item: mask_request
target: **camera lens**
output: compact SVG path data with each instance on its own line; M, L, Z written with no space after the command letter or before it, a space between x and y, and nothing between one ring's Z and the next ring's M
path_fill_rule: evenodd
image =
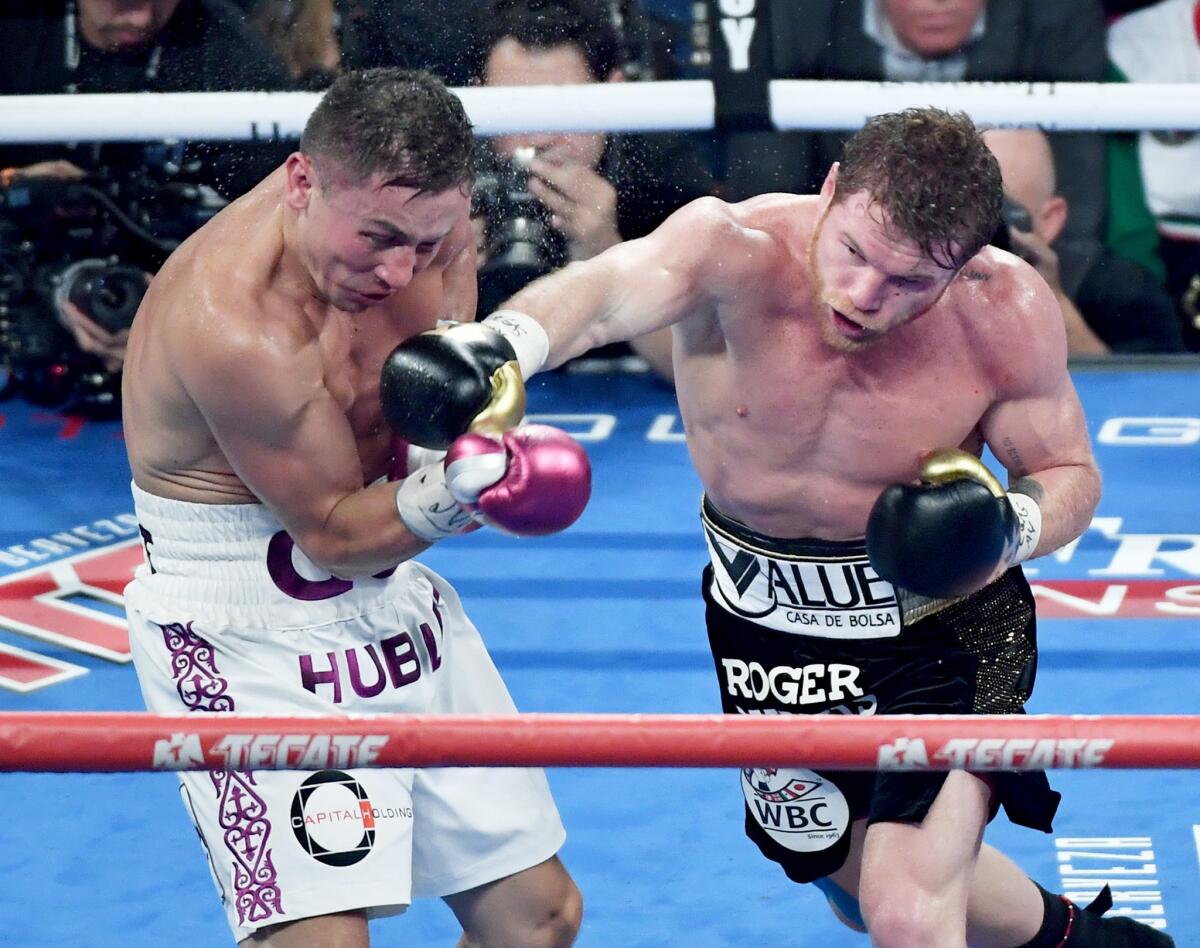
M130 327L146 290L145 275L136 267L93 260L84 260L73 264L59 274L55 294L56 302L69 301L82 310L88 317L110 332L118 332Z
M1031 215L1026 207L1005 193L1003 200L1001 215L1004 222L1008 227L1024 232L1031 232L1033 227Z
M1025 207L1006 193L1003 198L1001 213L1001 222L989 241L992 246L1010 252L1016 252L1016 247L1011 237L1013 229L1025 233L1031 232L1033 227L1030 213Z
M99 324L110 331L115 332L130 328L147 286L142 272L130 267L114 267L100 272L82 283L69 297Z
M486 261L480 269L479 292L479 312L486 312L536 278L566 263L566 247L564 237L550 226L548 210L529 191L529 165L535 154L533 149L518 149L509 161L499 161L477 180L475 205L485 218Z

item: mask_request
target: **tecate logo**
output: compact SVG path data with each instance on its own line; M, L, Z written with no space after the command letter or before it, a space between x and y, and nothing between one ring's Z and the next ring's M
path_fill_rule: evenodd
M201 766L210 767L221 765L234 769L296 769L348 768L373 764L389 739L383 735L242 734L227 734L220 738L206 753L202 750L199 736L195 734L175 734L169 739L156 741L153 766L158 769L178 770Z
M903 738L880 746L877 768L890 770L964 768L969 769L1036 770L1051 768L1082 768L1099 766L1114 743L1113 739L1050 738L955 738L947 741L931 755L922 738Z

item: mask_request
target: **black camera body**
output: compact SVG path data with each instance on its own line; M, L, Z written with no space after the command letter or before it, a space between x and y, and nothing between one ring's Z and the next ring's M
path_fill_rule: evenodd
M1011 234L1014 229L1028 234L1033 228L1031 215L1027 208L1005 193L1001 210L1001 222L989 243L997 248L1013 253L1017 253Z
M112 417L119 412L119 373L108 372L98 358L79 350L62 317L64 303L70 302L111 333L130 328L148 284L147 274L156 271L177 244L227 203L209 188L161 178L161 169L151 160L120 177L104 172L80 181L49 178L15 179L0 191L0 366L8 370L1 397L22 397L36 404L94 417Z
M504 300L538 277L561 268L568 260L566 239L551 226L549 210L529 191L529 165L534 156L533 149L519 149L509 162L488 153L483 162L484 168L477 175L472 197L472 214L484 221L484 262L479 271L479 313L490 313Z

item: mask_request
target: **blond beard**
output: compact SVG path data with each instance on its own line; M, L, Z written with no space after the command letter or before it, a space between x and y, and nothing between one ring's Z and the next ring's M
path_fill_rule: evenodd
M826 299L825 288L818 269L816 259L816 246L826 217L832 206L832 202L821 215L812 232L806 253L811 296L812 311L823 342L832 349L845 353L857 352L867 348L878 341L878 336L859 341L851 339L838 332L834 324L832 315L826 311L834 308L843 313L856 312L856 307L838 305Z

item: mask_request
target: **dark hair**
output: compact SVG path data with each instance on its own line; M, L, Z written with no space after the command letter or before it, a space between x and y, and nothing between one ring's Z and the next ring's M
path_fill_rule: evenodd
M382 172L390 184L437 192L472 179L473 129L460 100L435 76L427 71L392 68L375 68L342 74L328 89L308 119L299 146L319 166L326 160L338 166L359 182Z
M611 9L605 0L493 0L482 22L483 36L480 78L488 55L501 40L510 37L524 47L541 50L563 45L578 46L586 61L589 72L596 81L605 81L612 71L622 65L622 38L614 21Z
M836 200L864 190L882 207L891 223L920 246L940 267L958 269L987 243L1000 223L1003 191L999 165L968 115L925 106L872 117L846 144L838 175Z

